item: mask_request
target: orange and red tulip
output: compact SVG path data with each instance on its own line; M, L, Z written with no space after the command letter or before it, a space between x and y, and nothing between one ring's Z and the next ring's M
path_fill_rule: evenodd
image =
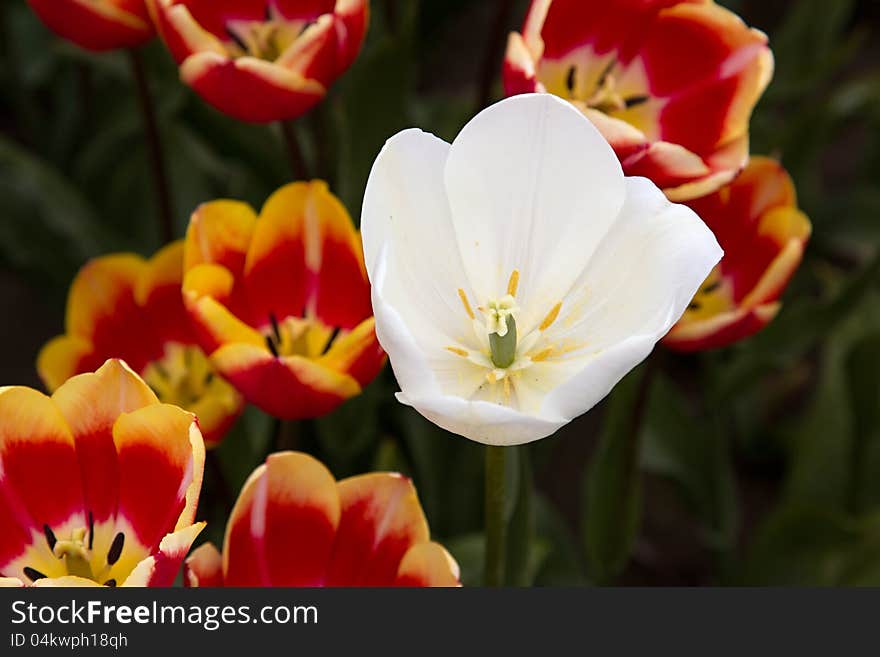
M738 16L708 0L605 0L596 3L579 0L533 0L522 31L510 35L504 66L504 84L507 95L546 91L570 100L593 121L614 148L627 175L647 177L664 190L670 200L681 201L706 195L732 180L748 160L748 127L751 111L772 77L773 59L764 34L745 25Z
M714 233L725 253L721 261L708 278L683 316L666 337L664 343L675 350L694 351L722 347L753 335L769 323L779 312L781 305L779 298L801 261L811 230L809 219L798 209L795 189L791 178L778 162L764 157L753 157L744 171L734 182L712 194L688 203L703 219Z
M322 416L362 390L378 373L386 360L375 335L369 288L359 236L345 208L322 181L292 183L282 188L269 198L258 217L248 204L225 200L204 204L193 214L186 237L184 298L201 343L215 369L250 402L277 418L292 419Z
M205 525L193 522L202 482L205 452L196 417L178 407L160 403L149 387L121 361L111 359L94 373L79 375L67 381L50 397L26 387L0 387L0 576L4 585L171 586L194 539Z
M182 79L218 110L240 120L259 123L296 118L309 110L325 96L330 85L351 66L362 46L367 30L369 10L369 0L154 0L148 0L159 32L179 66Z
M130 48L143 44L154 36L154 28L144 0L28 0L28 4L46 25L60 36L86 49L93 51L104 51L122 48Z
M411 481L401 475L389 473L370 473L337 482L327 468L309 455L295 452L274 453L253 473L244 486L227 525L222 556L212 544L201 545L186 562L185 583L191 586L459 586L459 566L443 547L430 540L428 525Z
M212 448L219 443L243 410L244 401L232 386L216 375L205 354L197 344L181 294L184 246L183 240L164 247L148 261L135 254L114 254L94 259L81 269L71 286L67 304L66 333L50 341L39 354L37 364L39 374L49 390L55 390L73 375L92 371L110 358L121 358L149 384L162 402L177 405L197 415L207 445Z

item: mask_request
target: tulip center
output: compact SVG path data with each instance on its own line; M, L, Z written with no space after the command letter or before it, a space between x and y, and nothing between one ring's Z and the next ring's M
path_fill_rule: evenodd
M264 332L267 347L275 357L298 356L309 358L317 358L328 351L340 330L329 327L316 318L286 317L280 323L274 315L270 315L269 325Z
M716 267L697 292L686 310L682 319L683 323L708 319L731 310L736 306L729 287L721 277L721 271Z
M641 93L629 88L634 85L623 83L623 73L616 58L612 58L609 62L599 73L598 77L593 77L597 74L594 69L591 76L589 70L575 65L570 66L565 77L565 85L568 98L582 102L588 107L607 114L613 114L623 112L643 104L650 100L650 96L645 93Z
M514 314L520 312L512 294L508 294L498 299L490 299L485 306L480 308L486 317L486 325L489 341L492 362L499 368L506 368L513 364L516 357L517 337L517 329Z
M570 350L550 342L544 332L555 323L562 306L561 302L556 303L544 317L542 322L524 335L519 334L515 317L522 311L516 301L519 279L519 271L514 269L509 279L507 291L503 296L488 299L485 305L476 307L480 314L476 315L472 309L466 293L462 288L457 291L464 309L473 324L477 344L483 344L483 348L475 348L464 340L459 344L445 347L446 351L467 360L471 364L485 369L484 382L476 394L481 398L487 396L496 402L511 405L521 405L517 391L520 380L527 370L537 363L541 363L562 355Z
M107 578L111 569L120 559L125 543L125 534L121 532L117 533L105 557L96 560L94 553L94 525L90 513L89 518L89 528L83 527L72 530L67 537L60 537L47 525L43 526L44 535L52 556L61 564L47 564L52 567L41 566L48 571L48 575L35 567L29 566L23 568L24 575L33 582L49 577L69 575L91 580L110 587L116 587L116 580Z
M264 21L232 20L227 23L227 32L233 42L229 47L229 52L233 57L250 56L273 62L279 58L302 33L308 24L303 21L287 21L280 18L272 18Z
M186 346L174 343L168 346L162 358L149 364L143 374L144 380L154 391L162 402L188 408L200 400L207 394L215 376L214 371L207 357L200 348L193 346Z

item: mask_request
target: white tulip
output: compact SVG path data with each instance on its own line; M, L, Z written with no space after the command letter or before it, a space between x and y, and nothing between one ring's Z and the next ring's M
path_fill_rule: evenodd
M478 114L450 144L417 129L405 130L388 141L375 162L367 185L362 214L362 232L378 338L389 357L401 390L397 398L443 428L487 445L514 445L546 437L599 402L632 369L639 364L682 315L697 290L723 254L714 236L691 209L670 203L652 182L642 178L626 178L611 148L589 121L570 104L548 93L510 97Z

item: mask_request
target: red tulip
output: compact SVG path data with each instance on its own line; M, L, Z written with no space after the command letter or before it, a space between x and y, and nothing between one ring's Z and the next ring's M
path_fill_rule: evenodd
M811 230L809 219L797 208L796 193L790 177L777 161L762 157L753 157L744 171L733 183L712 194L688 203L703 219L714 233L726 253L694 298L688 310L665 338L664 343L675 350L692 351L721 347L750 336L766 326L778 313L781 306L779 298L801 261Z
M212 448L219 443L243 410L244 401L234 388L217 375L197 343L184 306L181 292L184 244L179 241L165 247L148 261L135 254L113 254L94 259L81 269L71 286L67 306L66 333L50 341L40 352L36 366L48 390L55 390L73 375L92 371L110 358L122 358L151 386L161 401L179 406L197 415L207 445Z
M615 149L627 175L647 177L664 190L670 200L681 201L705 195L732 180L745 165L748 157L748 125L752 109L772 77L773 59L764 34L745 25L736 15L708 0L533 0L523 30L510 36L504 68L504 82L507 95L547 90L572 102L592 120Z
M459 570L457 564L441 545L430 541L428 526L411 480L393 473L373 473L336 481L326 467L306 453L284 452L273 454L247 479L227 525L222 557L212 544L203 545L187 560L185 583L193 586L459 586Z
M160 34L180 67L181 78L217 109L240 120L260 123L296 118L310 109L324 97L330 85L353 63L364 41L368 22L369 0L149 0Z
M174 406L161 404L147 385L121 361L110 360L94 373L79 375L64 383L51 398L27 387L0 387L0 578L0 585L75 586L171 586L194 539L204 527L204 523L193 523L202 483L205 452L196 417Z

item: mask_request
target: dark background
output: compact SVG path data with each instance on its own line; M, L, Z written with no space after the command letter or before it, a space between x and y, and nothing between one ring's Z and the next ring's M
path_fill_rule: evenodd
M518 450L509 473L511 491L509 584L768 584L825 585L880 584L880 185L880 3L875 0L730 0L722 2L769 35L777 72L752 121L752 152L779 157L795 178L802 206L814 224L813 238L778 319L758 337L721 351L685 357L658 348L643 423L634 441L630 410L641 373L631 374L607 401L551 438ZM62 331L66 290L77 269L90 257L125 249L148 255L160 246L157 211L134 88L125 54L91 55L52 36L19 0L3 0L0 12L0 385L39 385L33 362L42 343ZM345 203L356 222L368 171L385 138L414 124L449 140L486 100L499 98L498 72L508 30L520 27L527 3L489 0L374 0L370 35L361 57L317 109L296 123L309 161ZM373 469L396 469L413 475L435 536L447 545L463 566L465 584L480 582L482 551L482 453L479 446L443 432L394 401L390 368L362 394L325 419L302 423L284 440L319 456L340 477ZM158 42L144 48L171 173L177 234L182 237L189 214L199 202L221 197L243 198L256 206L291 177L277 129L240 124L210 109L178 81L176 68ZM209 537L219 542L226 512L241 483L270 448L272 421L250 409L218 453L223 475L209 471L200 515L210 519Z

